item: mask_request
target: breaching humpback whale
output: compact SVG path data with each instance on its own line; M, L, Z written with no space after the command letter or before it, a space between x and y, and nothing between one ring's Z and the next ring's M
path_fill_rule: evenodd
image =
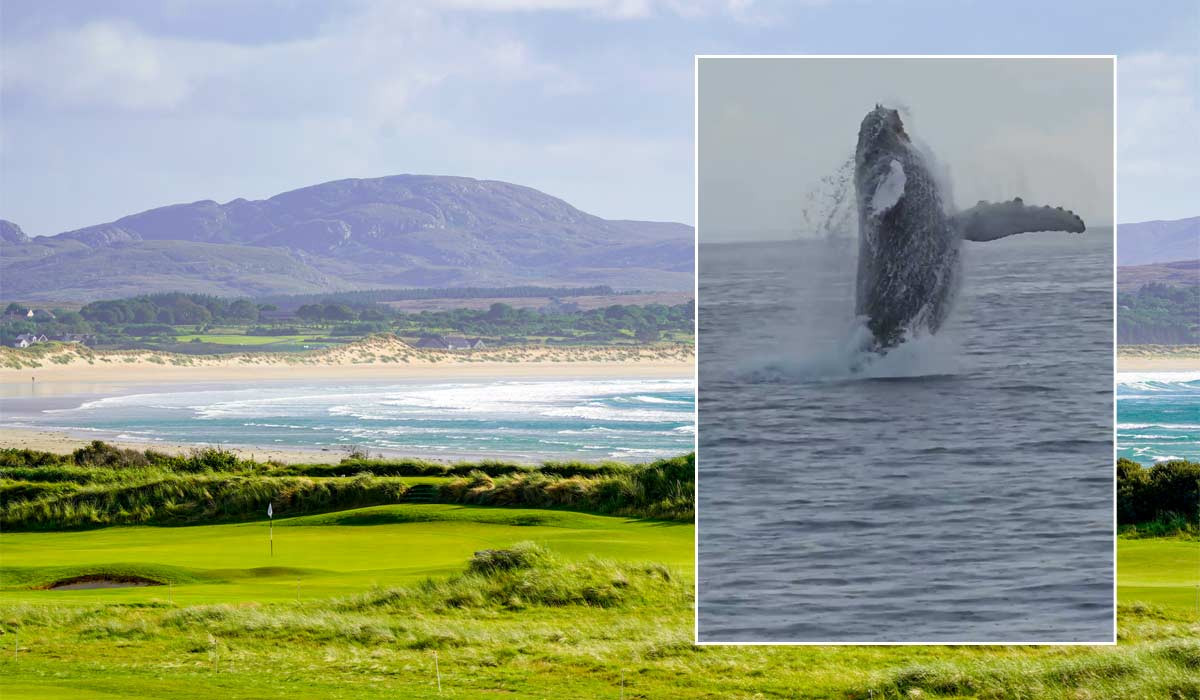
M950 215L925 157L907 135L897 111L878 106L863 119L859 130L854 175L860 232L856 292L856 313L865 320L873 339L868 349L881 355L911 336L936 333L949 312L958 281L960 241L964 240L988 241L1023 232L1060 230L1083 233L1085 222L1072 212L1059 208L1026 206L1020 198L1000 203L982 202L968 210Z

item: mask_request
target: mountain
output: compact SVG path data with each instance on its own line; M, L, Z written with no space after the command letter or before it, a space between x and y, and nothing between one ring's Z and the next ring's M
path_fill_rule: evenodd
M1118 265L1127 266L1200 259L1200 216L1170 221L1155 221L1118 225L1117 254Z
M29 242L29 238L17 224L6 220L0 219L0 243L15 244L21 244Z
M504 182L441 176L399 175L381 178L340 180L286 192L264 200L236 199L223 204L208 200L157 208L109 222L49 236L27 238L15 224L0 223L0 266L6 299L83 301L121 295L125 290L150 291L185 290L234 295L310 292L379 287L501 286L510 284L595 285L666 291L692 289L694 241L692 228L683 224L602 219L534 189Z

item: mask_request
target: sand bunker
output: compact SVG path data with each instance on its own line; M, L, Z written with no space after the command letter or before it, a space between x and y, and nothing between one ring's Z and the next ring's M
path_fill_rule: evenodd
M165 585L161 582L136 576L85 575L58 580L43 587L48 590L80 590L134 587Z

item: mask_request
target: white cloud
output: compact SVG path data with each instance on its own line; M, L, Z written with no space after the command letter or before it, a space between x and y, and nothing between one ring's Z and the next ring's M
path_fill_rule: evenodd
M204 198L265 197L287 189L339 178L419 172L502 179L532 185L601 215L663 217L662 187L669 189L682 217L690 208L690 134L647 133L639 95L660 92L641 81L657 72L624 55L625 71L591 71L589 60L560 66L505 23L481 22L421 5L368 1L324 24L310 37L250 44L155 35L128 21L101 21L12 40L5 45L3 141L6 170L1 189L12 216L34 233L51 233L111 219L152 206ZM613 118L613 84L629 104L631 119ZM62 173L120 172L122 177L63 180ZM679 89L690 96L690 58L680 60ZM51 191L77 205L69 208L47 206ZM690 98L684 102L683 125L690 110ZM599 46L591 54L617 50ZM42 164L28 170L18 163Z
M1200 123L1200 105L1197 101L1197 83L1200 72L1200 56L1155 52L1120 57L1118 63L1121 100L1119 111L1119 129L1120 169L1123 174L1138 175L1156 173L1176 175L1195 174L1200 157L1200 140L1195 127Z
M649 16L653 8L653 0L434 0L433 5L459 10L475 10L495 12L568 11L587 11L618 18L632 18Z
M499 12L567 11L585 12L601 17L621 20L642 19L658 15L672 15L687 19L694 19L723 15L739 20L752 21L758 18L752 11L756 0L431 0L432 5L448 9Z
M29 41L9 44L5 49L4 89L42 96L55 106L80 107L107 104L123 109L140 110L169 109L179 106L189 97L192 85L190 72L198 66L188 64L181 46L145 35L131 24L120 22L93 22L74 30L57 32Z
M528 81L545 85L547 90L567 93L581 89L579 81L563 69L536 59L520 39L491 29L464 30L425 8L383 2L362 6L361 11L327 26L318 38L246 46L215 40L188 40L151 36L128 22L99 21L6 45L3 91L47 107L162 113L268 115L274 112L334 113L362 118L374 124L389 121L399 110L410 109L417 94L450 81L478 82L482 85Z
M1150 52L1121 56L1118 60L1119 85L1118 140L1119 216L1121 221L1134 221L1177 218L1197 215L1195 194L1200 188L1200 137L1195 130L1200 121L1200 54Z

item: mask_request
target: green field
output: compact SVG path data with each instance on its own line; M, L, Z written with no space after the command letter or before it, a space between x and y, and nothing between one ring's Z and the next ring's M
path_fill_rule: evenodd
M201 342L209 343L254 346L262 346L280 344L298 343L312 337L311 335L260 336L237 334L183 334L175 336L178 342L191 342L197 339Z
M1197 606L1200 587L1200 541L1162 538L1152 539L1118 540L1118 596L1120 601L1138 601L1183 611L1200 612Z
M691 577L692 525L664 524L568 512L433 505L392 505L280 520L274 526L274 556L270 556L267 522L191 527L125 527L81 532L7 533L2 539L3 564L0 568L0 602L78 602L117 601L124 603L166 601L166 587L63 591L28 590L32 587L72 576L112 571L172 581L171 594L176 603L295 600L298 578L302 597L326 597L359 594L375 586L406 586L431 576L444 577L460 572L475 551L531 540L574 560L589 556L664 563Z
M556 511L440 505L390 505L277 520L274 557L269 556L266 522L180 527L116 527L74 532L2 534L1 538L0 693L6 698L403 698L469 697L753 698L1200 698L1200 619L1193 602L1200 565L1200 542L1177 539L1120 540L1121 643L1115 647L696 647L692 646L693 526ZM33 589L64 577L105 572L171 581L172 586L64 591ZM512 569L465 572L475 551L513 546L520 542L538 543L541 559ZM438 692L434 654L443 686Z

